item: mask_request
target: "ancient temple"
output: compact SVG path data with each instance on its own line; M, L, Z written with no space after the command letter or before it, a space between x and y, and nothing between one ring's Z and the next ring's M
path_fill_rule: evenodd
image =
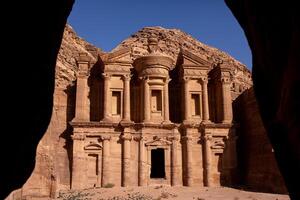
M148 42L148 52L134 59L129 55L133 52L131 48L124 48L114 52L103 55L99 54L97 62L91 61L90 57L83 53L77 58L77 62L79 71L76 84L76 96L75 117L70 123L73 128L73 144L71 180L71 189L81 189L93 187L104 187L109 184L117 186L144 186L156 184L194 186L214 186L232 183L236 165L235 128L232 122L232 102L231 93L232 81L230 72L232 67L222 63L211 63L207 57L196 55L187 50L180 49L176 60L160 51L157 47L158 39L149 37Z

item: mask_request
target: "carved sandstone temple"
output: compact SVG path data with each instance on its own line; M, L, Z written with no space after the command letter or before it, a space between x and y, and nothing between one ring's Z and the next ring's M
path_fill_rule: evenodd
M236 166L236 143L235 128L232 122L232 103L231 90L232 82L230 74L230 67L222 63L215 64L211 63L205 58L181 48L176 60L159 51L157 44L159 40L149 37L148 42L148 53L132 60L130 48L126 48L104 55L99 54L97 63L93 61L85 54L80 54L77 60L79 70L77 78L75 116L71 123L73 130L72 138L73 140L71 182L71 189L81 189L93 187L102 187L108 184L113 184L117 186L144 186L156 184L195 186L212 186L230 184L234 177L234 170Z

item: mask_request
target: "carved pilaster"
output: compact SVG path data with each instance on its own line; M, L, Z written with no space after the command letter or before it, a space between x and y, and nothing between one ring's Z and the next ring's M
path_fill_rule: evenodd
M205 134L203 138L204 142L204 149L205 147L204 154L205 155L204 158L205 159L204 166L204 182L205 186L209 187L212 186L212 180L211 164L212 154L211 149L212 135L208 133L209 134Z
M137 141L139 141L139 160L138 177L138 185L141 186L146 186L147 184L147 179L145 178L146 168L145 151L145 142L147 139L145 137L141 136L133 138Z
M185 110L184 115L184 121L189 121L191 116L190 115L190 109L189 105L190 101L189 86L189 82L190 78L185 76L183 79L184 83L184 112Z
M181 183L179 173L180 175L180 163L178 157L178 143L180 139L180 136L178 135L176 136L171 136L167 138L168 140L172 142L171 151L171 185L174 186L180 185Z
M90 63L90 58L85 53L81 53L77 61L78 67L79 68L77 77L76 88L76 102L75 113L75 117L74 121L81 121L85 122L89 121L89 107L88 100L89 102L88 95L88 85L87 81L89 73Z
M144 87L144 122L149 122L150 120L150 89L149 85L148 81L149 83L149 78L147 77L145 77L143 81Z
M110 84L111 74L105 73L102 74L102 75L104 79L104 86L103 103L103 114L104 118L103 121L110 121L111 119L111 97Z
M207 87L208 81L206 77L202 77L204 78L201 78L202 92L202 97L203 113L203 117L202 117L204 122L208 122L210 121L209 118L209 108L208 93L208 89Z
M182 138L185 143L186 147L186 162L187 160L186 167L186 186L193 186L193 157L192 150L193 152L193 147L192 143L193 139L191 136L183 136Z
M164 89L164 122L166 123L170 123L169 116L169 90L168 85L171 80L170 78L166 78L165 80Z
M124 88L124 103L123 116L123 120L127 122L131 121L130 120L130 83L131 75L129 74L125 74L124 76L123 74Z
M102 159L102 179L101 184L102 182L102 187L110 183L111 172L110 171L110 142L111 136L101 136L101 139L103 143L103 149L102 154L103 152Z
M230 77L225 75L222 75L221 80L222 89L223 107L223 123L231 123L232 121L233 116L232 115L232 101L230 87Z
M73 153L72 172L72 186L71 184L72 189L84 189L86 181L85 182L86 174L86 160L84 152L84 145L85 135L83 134L75 134L71 136L73 141Z
M122 169L123 173L122 174L122 186L125 187L129 186L131 182L131 177L130 173L131 165L131 152L130 145L132 138L133 137L129 134L124 134L126 135L122 135L121 138L123 141L123 152L122 163L123 161Z

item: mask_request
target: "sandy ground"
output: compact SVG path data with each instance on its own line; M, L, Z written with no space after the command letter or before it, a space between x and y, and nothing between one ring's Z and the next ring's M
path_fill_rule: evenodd
M223 187L209 188L183 187L155 186L149 187L133 187L121 188L117 187L111 188L103 188L91 189L76 191L60 192L60 196L57 200L163 200L167 199L182 200L289 200L290 198L286 195L263 193L252 192Z

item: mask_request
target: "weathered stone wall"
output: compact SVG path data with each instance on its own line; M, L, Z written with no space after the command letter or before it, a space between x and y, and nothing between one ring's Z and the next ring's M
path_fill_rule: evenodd
M269 141L259 113L258 106L254 95L253 88L247 90L234 101L234 119L238 124L237 134L238 136L237 144L238 162L239 160L238 166L240 177L240 184L251 189L259 191L278 193L286 193L286 190L283 179L277 166L272 147Z

